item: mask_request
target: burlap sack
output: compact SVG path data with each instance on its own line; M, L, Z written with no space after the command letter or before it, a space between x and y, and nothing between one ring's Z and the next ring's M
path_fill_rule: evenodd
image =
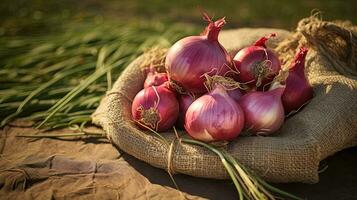
M318 182L318 176L319 162L338 151L357 144L357 64L357 27L347 23L337 22L325 22L312 17L301 20L294 35L284 30L270 29L241 29L222 32L220 40L227 49L233 51L249 45L259 37L274 32L279 36L267 45L279 52L284 63L290 60L294 54L299 44L303 43L310 48L307 58L306 65L307 76L314 89L315 96L310 103L297 114L288 118L280 130L274 135L267 137L239 137L224 148L238 160L268 181L279 182L297 182L314 183ZM113 143L126 152L156 167L167 169L169 161L172 165L171 169L175 172L201 177L221 179L229 178L220 160L216 155L201 147L184 144L174 141L173 153L168 160L168 146L151 133L138 129L131 119L131 103L134 97L142 88L145 75L139 68L146 65L162 50L156 53L146 54L141 56L128 66L102 101L98 109L93 115L93 121L102 126ZM161 134L171 141L175 138L173 131Z

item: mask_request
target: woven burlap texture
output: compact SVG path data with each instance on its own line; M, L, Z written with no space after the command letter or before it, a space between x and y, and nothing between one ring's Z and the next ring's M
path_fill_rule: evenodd
M223 148L236 158L241 163L253 170L265 179L274 182L297 182L314 183L318 182L318 171L320 161L345 148L356 145L357 134L357 66L356 27L346 22L326 22L313 17L300 20L295 33L276 29L241 29L222 32L220 39L221 43L230 51L235 51L250 44L259 37L275 32L279 36L267 44L278 51L285 66L288 64L298 47L302 44L310 48L306 61L306 70L307 76L314 89L314 99L298 113L286 119L285 123L279 131L269 137L255 136L241 136ZM164 51L160 51L147 53L139 57L126 68L101 103L96 112L92 115L94 123L103 127L112 143L128 153L156 167L167 169L169 147L158 139L154 134L139 129L131 119L131 104L134 97L142 88L145 76L141 69ZM170 162L173 171L194 176L219 179L229 178L219 158L215 154L201 147L179 143L176 140ZM174 132L166 132L161 134L171 142L175 137Z

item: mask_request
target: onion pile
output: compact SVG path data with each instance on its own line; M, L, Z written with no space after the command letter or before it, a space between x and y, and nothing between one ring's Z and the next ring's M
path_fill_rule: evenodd
M266 46L265 42L276 35L263 36L252 45L239 50L232 59L224 48L218 41L218 35L225 22L224 17L214 22L205 14L205 18L209 23L201 36L189 36L178 41L169 49L165 62L166 73L160 73L152 70L148 73L143 88L135 97L132 104L132 118L140 127L152 129L159 132L168 130L175 125L186 130L187 134L193 138L204 142L227 141L233 140L244 131L257 135L269 135L277 132L284 122L286 114L297 111L313 97L313 90L305 76L305 58L308 51L304 46L300 48L290 66L288 71L281 70L281 66L278 54ZM228 76L229 72L234 72L234 77Z

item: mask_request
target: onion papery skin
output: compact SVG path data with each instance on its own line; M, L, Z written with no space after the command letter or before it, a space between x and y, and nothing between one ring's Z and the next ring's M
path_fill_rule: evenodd
M153 86L157 86L161 85L169 80L168 79L167 73L150 72L147 75L147 76L144 83L144 88L145 88Z
M179 116L176 124L177 124L178 127L183 128L184 128L185 117L187 110L192 103L197 99L198 95L181 95L178 100L179 104Z
M221 86L217 86L214 90L202 96L193 102L189 107L186 113L185 120L185 128L189 135L195 139L207 142L218 141L228 141L232 140L237 137L240 133L244 126L244 114L242 110L238 104L233 100Z
M245 118L245 127L248 132L255 134L264 135L268 135L277 131L282 125L284 121L284 111L283 106L281 100L281 96L285 88L284 86L275 89L264 92L262 91L253 91L246 94L241 97L239 101L239 104L244 112Z
M193 93L204 93L208 91L204 85L205 79L203 75L207 73L209 75L223 75L228 71L229 71L232 64L231 58L225 49L218 41L218 36L219 32L225 23L224 19L220 19L215 22L210 22L202 36L190 36L182 39L175 43L169 50L165 61L165 65L169 78L169 80L174 82L183 88L186 92Z
M302 47L297 53L290 67L287 79L286 80L286 88L283 94L282 99L283 105L285 110L285 114L289 114L297 111L311 99L313 98L313 89L309 83L305 75L305 59L308 51L306 48Z
M145 129L147 126L152 129L159 132L165 131L173 127L178 117L179 113L179 106L176 97L175 93L168 89L167 84L164 84L159 86L153 86L146 88L140 91L134 98L132 105L132 118L140 127ZM142 126L143 123L146 126Z
M240 73L236 75L236 79L238 82L245 83L253 87L255 86L258 87L263 86L266 84L270 83L273 79L279 72L281 68L281 64L279 59L276 53L271 50L266 48L265 43L268 37L264 37L259 40L252 46L247 47L242 49L234 56L233 61L237 70Z
M240 89L238 87L237 89L231 90L227 90L228 95L234 100L237 102L238 102L238 101L243 95Z

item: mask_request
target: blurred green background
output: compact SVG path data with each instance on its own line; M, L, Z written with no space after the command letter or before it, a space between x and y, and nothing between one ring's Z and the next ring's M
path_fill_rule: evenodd
M151 20L167 23L179 22L184 23L188 23L202 26L201 11L203 9L216 18L226 16L228 23L226 28L236 28L245 26L254 27L267 27L284 28L289 30L293 30L300 19L310 15L313 10L317 10L321 11L323 19L330 20L349 20L356 24L357 18L357 0L302 0L298 1L278 0L273 1L259 0L194 0L178 1L156 0L149 1L139 0L122 1L118 0L82 0L78 1L68 0L2 0L0 6L0 35L13 35L46 34L50 32L63 30L63 25L67 23L73 23L87 21L93 21L101 23L107 21L115 21L126 22Z

